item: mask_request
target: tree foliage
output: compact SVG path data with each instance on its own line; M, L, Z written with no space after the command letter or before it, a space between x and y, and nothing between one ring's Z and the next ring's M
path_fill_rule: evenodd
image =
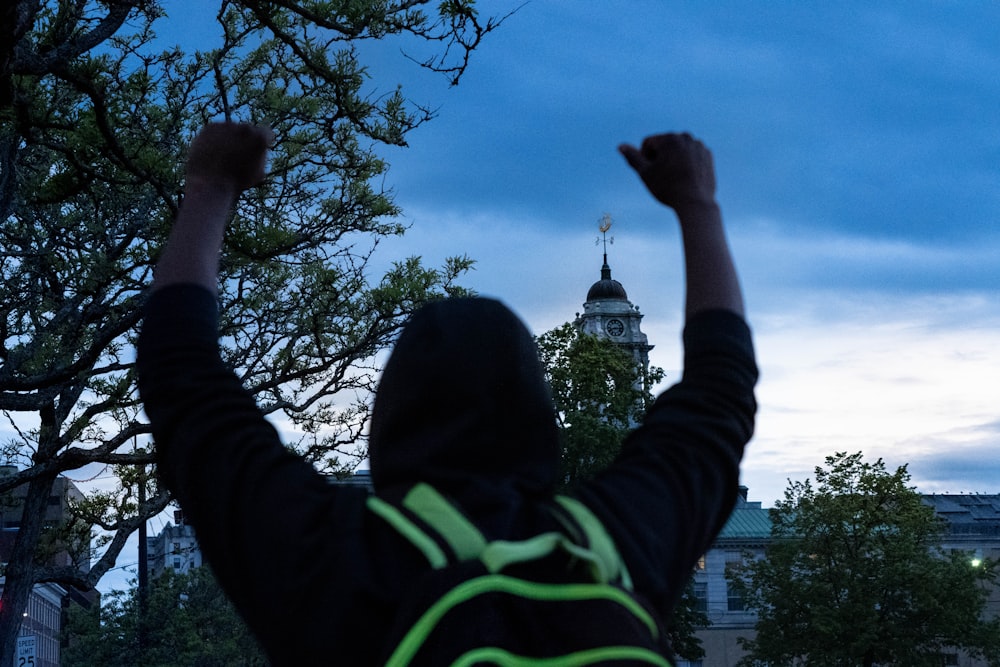
M263 653L206 566L181 574L168 570L150 583L144 614L140 614L141 606L137 587L107 595L101 608L84 609L76 606L71 610L64 632L67 642L61 656L63 663L84 667L131 667L135 665L164 666L227 665L262 666L267 664ZM144 637L144 646L139 645L139 636ZM138 630L141 623L145 629L143 633Z
M693 576L688 582L682 595L666 624L666 628L671 646L678 656L689 661L698 661L706 655L701 639L696 635L697 631L708 627L711 623L706 612L698 608Z
M537 345L555 406L562 439L562 481L568 486L591 477L604 468L616 457L629 430L639 423L652 399L649 389L663 378L663 370L655 367L647 369L638 366L630 353L606 339L581 332L570 323L566 323L537 337Z
M552 392L560 428L562 479L565 488L590 478L611 463L617 455L629 431L639 423L652 399L650 388L664 378L664 371L658 367L640 368L629 352L609 340L581 332L569 322L541 335L536 340L546 377ZM710 624L707 615L697 610L693 584L689 583L667 624L671 644L677 654L691 660L699 659L705 654L695 631Z
M10 0L0 10L0 410L14 433L0 445L3 462L19 465L21 471L0 481L0 492L26 485L24 517L7 570L0 614L0 654L9 655L32 583L52 580L89 589L111 567L133 529L166 506L169 495L148 476L127 472L152 462L151 450L136 445L149 432L135 391L132 348L146 285L181 196L183 151L196 130L210 120L222 118L270 125L277 135L268 183L240 199L227 240L220 295L223 354L267 413L290 424L301 437L291 445L320 468L335 471L356 448L374 381L373 356L389 344L406 316L425 301L461 291L454 282L471 264L466 257L451 258L440 268L425 267L417 258L404 259L379 276L369 263L381 237L403 233L391 195L382 184L388 166L376 154L380 145L404 146L408 133L433 116L425 107L408 101L399 89L377 90L357 46L367 40L395 39L426 54L413 60L458 82L473 49L500 21L480 18L471 0L448 0L425 10L429 0L321 2L317 0L222 0L215 5L215 39L192 53L156 40L156 27L172 20L156 0ZM34 564L47 499L57 475L79 469L84 478L112 465L118 481L76 506L75 518L105 535L89 570ZM136 490L140 481L150 487L143 502Z
M807 481L790 483L782 499L771 511L773 541L764 559L744 565L731 573L743 590L749 608L758 611L757 637L744 643L749 653L740 665L800 665L842 667L881 665L940 666L942 652L959 648L1000 665L1000 621L981 618L990 585L996 580L995 562L974 563L968 553L944 551L941 547L943 524L910 485L906 465L889 472L881 459L870 464L860 454L837 453L815 470L816 486Z

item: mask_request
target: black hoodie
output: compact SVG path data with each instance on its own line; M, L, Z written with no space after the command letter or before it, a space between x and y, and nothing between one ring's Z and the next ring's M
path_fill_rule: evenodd
M172 286L156 292L148 302L138 348L139 387L153 429L161 477L180 502L195 529L207 561L275 664L374 664L399 601L427 565L410 544L365 510L365 490L333 485L287 449L218 355L216 303L210 292L193 286ZM532 338L522 323L502 304L481 298L437 302L417 312L405 329L384 370L373 415L370 443L372 478L377 493L391 495L419 480L431 483L458 502L491 538L520 538L547 527L549 502L559 465L555 420ZM685 378L658 399L639 428L627 440L619 461L575 494L605 523L627 564L638 591L665 616L677 599L696 559L708 548L733 506L738 483L738 463L753 427L755 367L749 332L741 317L717 310L696 316L685 327Z
M491 299L469 298L435 302L416 313L404 329L384 369L374 406L369 445L371 476L376 493L422 481L455 498L495 537L512 538L514 515L525 499L536 500L552 496L558 471L559 449L555 416L533 338L519 319L504 305Z

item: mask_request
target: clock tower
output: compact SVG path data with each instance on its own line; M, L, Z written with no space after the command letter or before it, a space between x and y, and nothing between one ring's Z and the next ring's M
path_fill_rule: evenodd
M647 335L640 330L640 322L643 316L637 307L629 301L624 287L616 280L612 279L607 257L607 231L611 225L610 216L606 215L601 220L600 230L604 238L604 253L600 279L589 288L582 315L578 312L574 324L580 331L607 339L630 352L639 368L647 372L649 365L649 351L654 347L648 343Z

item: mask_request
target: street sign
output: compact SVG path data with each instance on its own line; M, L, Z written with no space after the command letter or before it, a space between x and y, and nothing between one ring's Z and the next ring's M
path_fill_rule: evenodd
M17 662L15 667L35 667L36 651L36 636L22 636L17 638L16 651Z

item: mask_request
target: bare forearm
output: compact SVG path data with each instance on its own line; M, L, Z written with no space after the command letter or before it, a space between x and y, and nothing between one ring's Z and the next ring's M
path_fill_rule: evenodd
M154 291L170 285L184 283L202 286L213 294L217 294L219 260L226 224L233 205L239 193L264 181L268 146L274 141L274 135L268 128L228 122L210 124L201 130L192 142L185 167L185 196L165 249L157 265L152 287Z
M152 287L154 291L171 284L187 283L201 286L217 294L219 258L226 223L236 196L234 189L222 185L189 181L186 186L186 194L165 249L157 265Z
M719 207L715 202L677 207L677 213L680 220L685 260L686 284L686 314L688 318L701 311L721 308L744 316L744 305L738 276L729 249Z

